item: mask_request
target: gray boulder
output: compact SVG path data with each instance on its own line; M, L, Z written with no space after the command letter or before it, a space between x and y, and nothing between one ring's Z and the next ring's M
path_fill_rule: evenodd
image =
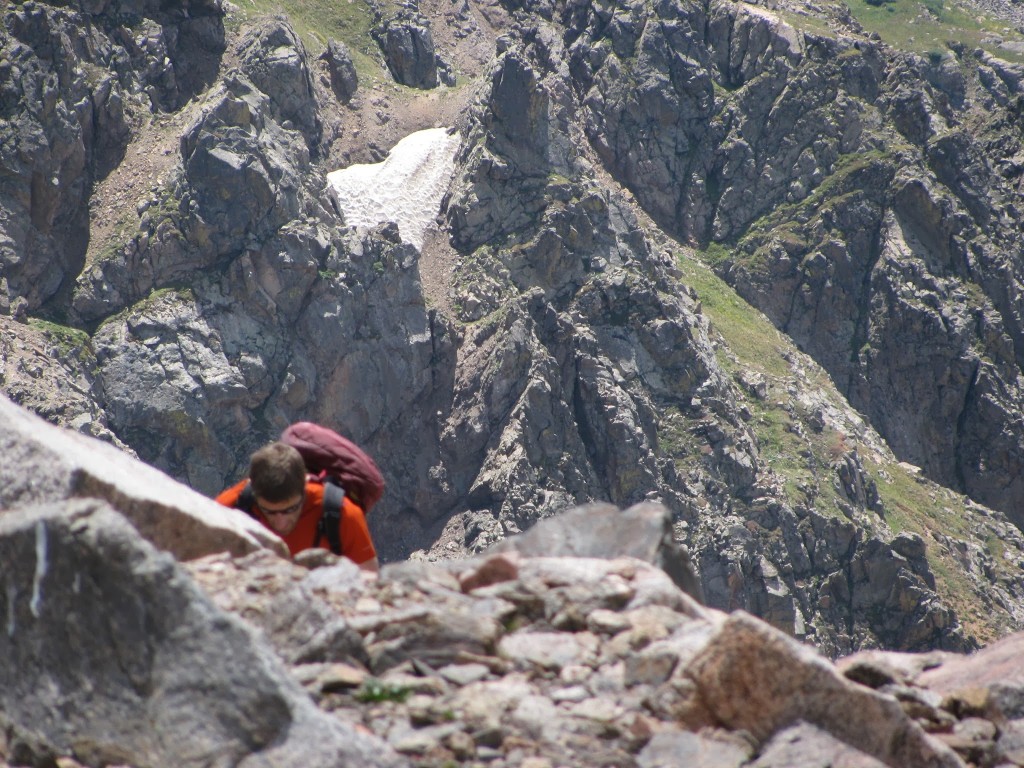
M281 541L266 529L243 514L225 508L104 442L54 426L14 404L5 397L0 397L0 454L5 458L0 467L0 510L45 503L58 504L73 499L87 497L105 500L127 517L143 537L182 561L217 552L228 551L238 556L265 547L286 555Z
M177 565L140 538L126 520L100 501L85 501L19 509L0 518L0 603L7 627L0 635L0 726L6 733L12 762L45 765L65 754L87 764L210 766L332 766L342 764L391 767L402 763L384 744L320 713L266 646L239 621L216 609Z
M438 84L438 61L428 19L416 13L405 13L385 22L373 31L374 36L383 52L388 68L395 80L402 85L423 89L435 88Z
M672 531L672 515L670 510L660 504L642 503L621 511L610 504L592 504L575 508L556 516L539 521L525 533L504 540L491 547L492 552L517 552L528 557L578 557L601 558L633 557L661 567L680 588L700 602L704 601L703 589L686 548L675 541Z
M342 42L335 40L330 40L326 49L319 58L327 64L332 90L342 103L348 103L354 95L358 86L358 77L348 49Z

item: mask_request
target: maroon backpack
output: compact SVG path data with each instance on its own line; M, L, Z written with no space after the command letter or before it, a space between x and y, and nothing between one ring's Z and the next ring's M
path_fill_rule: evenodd
M309 422L297 422L285 429L281 436L280 441L297 449L302 456L309 472L325 484L333 483L341 486L347 495L367 513L379 501L385 491L385 481L374 460L354 443L331 429Z

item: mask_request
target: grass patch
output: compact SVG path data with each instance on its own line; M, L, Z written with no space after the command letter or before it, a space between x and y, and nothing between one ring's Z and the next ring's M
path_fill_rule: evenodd
M244 21L251 21L264 16L285 15L310 54L315 58L326 49L328 41L333 39L345 43L349 50L360 80L374 80L385 76L380 50L370 33L375 15L366 0L237 0L238 12Z
M750 363L770 377L781 378L790 375L790 367L781 354L787 346L785 339L764 315L747 303L724 281L703 264L684 257L679 261L686 283L696 290L705 312L715 328L725 339L729 348L744 364ZM699 254L701 260L717 263L729 258L732 253L723 246L714 244ZM737 366L725 356L719 362L733 373Z
M718 359L723 369L734 375L744 372L764 375L768 385L766 398L751 397L746 401L751 412L749 423L757 438L761 460L782 478L786 497L790 504L807 504L828 517L842 514L832 479L831 463L837 458L837 445L842 447L840 454L854 447L845 445L845 438L833 429L814 430L810 417L789 394L786 386L795 376L785 356L793 351L789 343L764 315L750 305L704 264L689 258L681 258L680 263L685 282L698 293L704 313L725 342L725 348L719 348ZM667 426L659 437L677 456L692 456L698 449L691 437L667 420ZM717 262L729 258L731 254L724 246L714 245L698 254L701 261ZM832 385L826 376L813 374L807 385L820 388Z
M122 251L138 233L139 219L134 210L126 210L114 225L111 231L94 249L91 244L87 254L86 267L113 259L118 257Z
M927 543L926 558L936 580L937 592L956 613L967 633L983 644L994 640L1012 630L1003 612L988 610L986 599L976 591L972 578L961 561L941 546L930 534L935 531L954 539L969 541L977 539L964 508L964 503L953 492L931 483L897 466L887 465L884 469L872 461L865 461L865 468L875 481L886 511L886 521L895 533L912 532L922 536ZM1005 545L990 533L985 543L997 569L1002 569Z
M685 257L678 260L686 283L696 291L713 328L724 338L727 347L718 349L719 364L733 375L741 371L762 373L770 383L766 399L747 398L752 415L748 422L757 437L762 461L782 479L786 498L791 503L806 503L822 515L842 515L833 481L832 463L852 449L860 449L856 441L826 426L819 432L809 426L809 417L779 384L789 382L794 376L784 355L789 353L789 344L762 314L747 304L705 264L731 258L727 248L715 246L696 254L698 259ZM985 644L1012 630L1005 612L987 608L987 598L978 592L963 564L931 536L932 530L954 539L973 541L978 539L962 501L955 493L922 479L894 463L878 464L871 451L857 450L866 471L875 482L884 510L884 521L894 533L909 532L920 534L927 542L926 557L936 580L937 592L959 618L966 633ZM694 439L669 417L662 436L663 444L686 461L695 453ZM1004 544L992 533L984 541L997 569L1004 570ZM810 368L806 385L821 391L833 386L825 373ZM870 525L871 514L857 522Z
M88 333L83 330L60 324L39 318L28 318L29 327L41 332L54 347L58 357L62 360L76 359L80 362L87 363L94 359L90 337Z
M362 703L396 702L401 703L405 702L411 693L411 688L387 682L374 678L369 678L353 696Z
M1024 55L999 46L998 40L1024 42L1024 35L1007 22L991 17L977 9L969 9L954 0L847 0L847 5L853 15L868 32L876 32L889 45L926 56L935 64L946 56L950 42L962 42L968 49L981 48L998 57L1018 63L1024 63Z

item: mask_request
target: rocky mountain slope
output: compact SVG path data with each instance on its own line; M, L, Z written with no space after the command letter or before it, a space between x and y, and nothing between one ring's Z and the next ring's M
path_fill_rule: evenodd
M832 665L814 650L742 611L728 614L702 606L688 594L668 508L648 502L626 510L593 504L547 519L482 556L432 563L409 561L386 566L378 579L321 549L287 559L279 541L239 511L226 509L97 440L49 425L6 400L0 400L0 444L7 460L0 468L0 617L0 766L320 766L523 767L584 766L738 768L836 765L905 768L1023 765L1024 679L1018 662L1024 635L1015 634L975 654L864 652Z
M385 560L434 559L475 553L568 507L591 501L664 503L693 556L710 607L746 610L833 656L868 647L965 650L1019 627L1024 616L1024 540L1019 531L1019 212L1022 187L1021 68L1013 62L1014 29L922 56L904 52L871 33L843 5L712 3L420 3L415 6L297 4L288 15L262 15L260 4L99 0L82 5L30 2L5 6L0 53L1 388L51 421L103 438L209 495L243 474L249 452L298 418L330 424L367 446L385 472L390 490L370 521ZM461 141L453 183L422 250L404 241L395 226L351 230L326 192L326 173L354 162L375 162L410 131L448 126ZM939 4L916 22L921 30L954 11Z

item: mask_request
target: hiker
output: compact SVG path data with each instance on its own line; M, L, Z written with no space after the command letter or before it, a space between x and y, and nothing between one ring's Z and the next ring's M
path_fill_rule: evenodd
M364 510L337 486L308 475L302 454L291 445L278 441L259 449L251 456L249 477L219 494L215 500L225 506L242 509L281 537L285 542L292 556L304 550L318 547L329 548L354 562L365 571L379 573L379 563L366 521ZM332 497L336 523L331 522L327 511L332 508ZM333 523L335 531L327 530Z

